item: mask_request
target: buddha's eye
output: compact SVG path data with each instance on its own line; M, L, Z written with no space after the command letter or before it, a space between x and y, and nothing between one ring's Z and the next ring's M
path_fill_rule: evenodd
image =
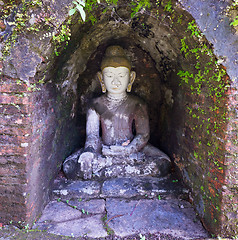
M122 78L126 76L126 74L122 75L119 75L120 78Z
M106 74L106 77L111 78L114 76L112 75Z

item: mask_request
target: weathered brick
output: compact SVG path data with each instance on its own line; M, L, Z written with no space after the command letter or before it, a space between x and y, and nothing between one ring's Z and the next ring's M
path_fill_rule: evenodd
M18 79L16 78L11 78L5 75L1 75L0 80L0 84L5 84L9 83L7 84L16 83Z
M3 125L16 125L29 124L30 122L30 118L26 116L18 115L0 115L0 123Z
M16 192L14 189L16 185L17 187L16 183L15 185L8 185L6 186L10 186L9 191L6 187L2 192L1 190L1 194L0 199L2 199L1 203L2 202L6 201L5 202L9 201L9 203L14 202L12 203L24 204L24 203L26 200L24 194L25 190L25 186L23 184L21 191L17 190ZM4 185L0 185L1 188ZM14 191L14 195L13 193Z
M22 136L20 137L27 136L31 133L31 131L28 127L24 127L20 126L19 127L9 126L0 125L0 134L5 135Z
M0 165L1 167L0 171L0 175L1 177L12 176L16 176L20 179L24 179L25 177L26 169L21 167L21 169L19 166L4 164L6 165Z
M0 196L0 212L3 213L10 213L11 215L11 217L18 214L21 216L22 215L24 216L26 212L26 207L24 203L24 198L21 198L19 195L17 200L15 197L13 201L11 198L11 196ZM9 222L11 219L10 217ZM16 203L15 201L16 199Z
M0 145L9 145L11 144L21 146L24 144L28 143L29 141L29 137L24 136L20 136L6 135L0 135Z
M0 156L0 164L7 164L5 163L14 164L21 164L25 165L26 163L26 157L25 157L21 155L20 156L14 155L15 156L3 155L5 156Z
M4 157L0 157L0 164L6 164L8 162L6 158Z
M8 145L1 145L0 147L1 149L0 156L3 156L8 155L6 156L13 155L23 155L27 153L27 149L25 147L21 147Z
M22 184L12 184L14 185L7 184L3 184L5 185L0 184L0 194L1 196L10 195L16 195L23 196L23 194L26 190L26 186Z
M17 93L28 92L28 86L24 83L20 82L19 85L16 80L13 82L7 82L9 81L4 82L0 82L0 92L5 93L11 93L9 92Z
M28 105L24 105L10 104L5 105L0 104L0 113L3 114L11 115L16 114L28 114L29 112L29 107Z
M24 96L22 97L11 95L4 94L0 94L0 104L12 104L10 103L18 104L29 104L29 98Z
M0 176L0 180L1 184L7 184L5 185L10 184L10 185L17 184L26 184L27 182L26 178L24 178L24 176L20 178L19 177L18 175L14 177L15 176L11 176L7 175L9 176L3 176L5 177Z
M216 176L217 177L213 176L212 178L210 177L207 179L210 184L213 185L214 189L221 189L222 185L223 187L224 181L224 176L223 178Z

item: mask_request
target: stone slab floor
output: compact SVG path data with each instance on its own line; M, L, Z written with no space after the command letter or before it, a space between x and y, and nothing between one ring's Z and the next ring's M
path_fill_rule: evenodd
M72 237L83 237L87 239L138 239L142 240L149 239L205 239L209 237L196 215L193 208L190 203L186 200L188 192L179 181L172 176L165 178L117 178L100 182L96 181L68 181L63 178L55 180L54 192L54 198L46 207L42 215L34 227L34 229L43 230L51 234Z
M55 182L52 201L47 205L38 221L37 221L32 230L20 230L12 226L4 226L0 232L0 240L22 239L43 239L52 240L75 239L85 240L94 239L117 240L160 240L209 239L209 235L203 227L196 214L191 204L187 201L188 197L188 191L178 179L171 175L165 178L119 178L102 181L69 181L60 176Z

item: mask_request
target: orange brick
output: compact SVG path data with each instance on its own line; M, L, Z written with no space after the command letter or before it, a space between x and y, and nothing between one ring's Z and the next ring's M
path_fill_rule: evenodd
M0 104L12 104L10 103L19 104L29 104L29 98L27 97L22 97L16 96L6 95L0 94Z

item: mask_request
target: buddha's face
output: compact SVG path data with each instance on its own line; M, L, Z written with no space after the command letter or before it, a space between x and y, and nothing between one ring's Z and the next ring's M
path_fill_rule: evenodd
M121 94L125 92L126 92L126 90L131 78L130 71L128 68L124 67L107 67L103 69L102 73L103 81L107 90L110 94Z

